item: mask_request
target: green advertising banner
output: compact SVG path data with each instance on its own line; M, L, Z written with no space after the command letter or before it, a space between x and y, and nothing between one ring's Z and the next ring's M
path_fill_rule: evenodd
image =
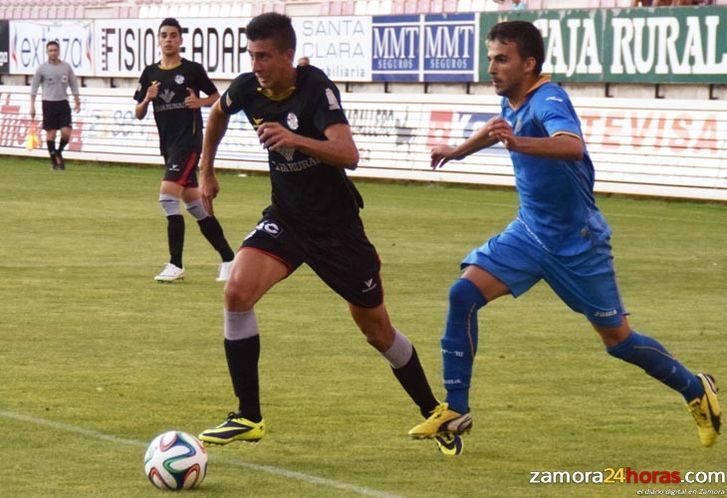
M489 81L486 39L489 29L498 22L509 20L526 20L534 23L543 35L546 52L543 72L552 75L554 81L576 82L651 83L727 83L727 7L704 7L670 8L654 8L523 11L480 15L481 41L479 76L481 81Z

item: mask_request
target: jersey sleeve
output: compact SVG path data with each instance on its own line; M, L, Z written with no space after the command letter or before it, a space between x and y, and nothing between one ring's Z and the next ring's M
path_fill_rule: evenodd
M212 95L218 91L216 87L209 77L203 66L198 64L197 66L199 74L198 78L199 82L199 88L204 94L208 96Z
M219 99L220 107L224 113L230 115L235 114L241 110L242 110L244 101L244 90L243 79L244 75L239 75L232 83Z
M39 87L42 81L42 65L37 68L37 69L32 80L30 93L31 97L35 97L38 93Z
M563 92L548 92L540 97L540 102L535 106L536 112L536 116L551 137L562 134L571 135L582 139L582 135L579 122L574 109L567 95Z
M139 103L143 101L145 97L150 84L148 77L148 72L146 68L142 73L139 79L133 98Z
M313 120L315 127L322 133L330 126L334 124L349 124L341 105L339 89L331 82L329 81L322 86L322 90L314 101Z

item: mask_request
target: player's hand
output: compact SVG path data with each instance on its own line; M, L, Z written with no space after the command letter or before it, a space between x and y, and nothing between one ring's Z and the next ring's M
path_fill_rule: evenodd
M31 104L29 112L31 119L34 119L36 115L35 105Z
M148 103L149 102L153 101L158 95L159 90L160 86L160 82L154 82L147 90L147 91L145 99Z
M76 99L75 101L74 110L75 113L79 113L80 111L81 106L80 104L80 100Z
M191 88L187 87L187 96L184 101L185 106L190 109L197 109L202 107L201 99L199 99Z
M435 169L443 167L449 161L457 158L454 154L455 148L451 146L445 145L441 145L432 149L431 154L431 161L430 165L432 169Z
M202 202L204 207L210 215L214 215L213 204L213 200L218 194L220 190L219 182L213 172L210 172L205 169L201 169L200 172L198 186L201 196Z
M496 138L503 143L504 146L509 150L517 150L518 138L514 133L511 125L504 119L500 117L497 117L488 122L489 130L488 135Z
M264 148L275 151L283 147L295 148L295 142L297 135L279 123L275 122L266 122L258 127L257 132L260 142Z

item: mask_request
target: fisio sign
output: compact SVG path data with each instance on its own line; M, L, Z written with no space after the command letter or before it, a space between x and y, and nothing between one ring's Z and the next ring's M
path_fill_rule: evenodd
M251 71L249 56L246 52L247 41L244 30L247 20L221 18L200 19L182 21L182 43L181 53L183 57L201 64L212 78L233 79L240 73ZM146 66L160 60L157 34L160 20L127 20L121 27L115 20L96 20L95 27L97 68L96 75L111 77L137 77Z

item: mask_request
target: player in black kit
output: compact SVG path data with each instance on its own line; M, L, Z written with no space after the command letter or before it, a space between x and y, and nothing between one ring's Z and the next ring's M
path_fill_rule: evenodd
M347 301L353 318L369 343L389 361L395 376L426 418L437 405L414 347L405 335L392 326L384 303L379 260L376 250L367 238L358 212L364 202L344 170L356 168L359 156L340 102L340 92L321 70L309 65L293 67L296 38L289 17L276 13L266 13L252 19L245 29L253 72L239 75L210 111L200 166L200 192L209 210L220 188L214 174L214 160L218 145L226 130L231 115L243 110L269 155L272 202L255 228L245 239L235 258L230 278L225 287L224 348L235 394L239 400L238 410L217 427L203 431L198 437L208 443L226 444L235 440L258 441L266 432L259 401L258 361L260 352L259 330L253 307L268 290L306 263L333 290Z
M159 202L167 217L167 229L170 260L154 279L161 282L171 282L184 278L185 272L182 261L185 225L180 206L180 199L184 201L186 209L197 221L202 233L219 254L222 260L216 281L227 281L235 254L226 240L221 226L216 218L204 208L200 195L196 174L203 140L201 107L213 104L219 97L219 93L200 64L182 58L179 51L182 43L181 27L177 19L167 18L162 21L158 34L162 57L160 62L147 66L141 74L134 98L138 103L135 108L136 119L142 119L146 116L149 103L153 102L154 116L160 139L160 151L165 161L166 171L161 184ZM208 96L200 99L200 91Z

